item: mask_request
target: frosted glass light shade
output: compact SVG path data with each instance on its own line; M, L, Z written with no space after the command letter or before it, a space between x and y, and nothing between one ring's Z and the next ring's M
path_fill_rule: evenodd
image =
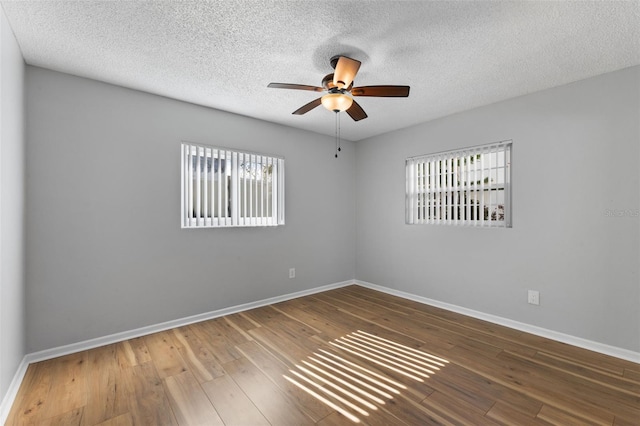
M327 109L331 111L339 111L341 112L345 111L351 107L353 100L351 97L341 93L332 93L325 95L321 98L321 102L323 106Z

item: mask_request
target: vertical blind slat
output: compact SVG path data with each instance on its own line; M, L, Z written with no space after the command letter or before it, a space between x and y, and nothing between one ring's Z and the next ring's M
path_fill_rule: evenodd
M261 156L260 168L261 174L261 182L260 205L260 224L263 224L264 212L265 186L265 182L266 178L265 173L265 160L263 156Z
M417 168L419 176L418 177L417 193L415 194L416 204L416 213L419 223L421 223L423 219L422 211L422 207L421 205L424 199L424 182L423 165L420 163L418 163L418 168Z
M196 214L197 224L200 225L202 224L201 219L201 165L201 160L203 153L203 149L199 147L197 151L196 162Z
M222 206L222 189L221 185L222 181L221 170L222 172L222 155L221 151L216 149L214 152L214 160L218 165L216 169L215 164L212 167L215 171L216 180L217 178L215 201L216 199L216 224L220 226L220 221L222 220L222 216L220 213Z
M188 151L187 167L188 169L187 173L188 199L188 214L189 224L191 224L193 217L193 176L194 172L193 165L193 156L192 152L193 148L189 146Z
M211 226L215 226L216 214L217 211L216 206L216 201L218 196L219 190L216 184L216 174L215 167L216 157L214 154L214 150L212 147L211 152L211 164L209 173L210 177L210 184L209 182L210 190L210 199L209 203L210 205L209 209L211 218ZM218 165L220 166L219 154L218 156Z
M430 162L424 162L427 167L429 175L428 177L429 197L429 212L428 216L430 221L426 223L432 223L431 224L435 223L435 194L434 189L435 185L434 174L434 164L431 160Z
M225 161L224 180L223 184L224 198L223 210L224 222L225 226L230 225L230 211L229 207L230 195L231 187L230 189L231 164L231 151L225 151Z
M472 211L473 207L472 200L473 195L471 190L472 178L472 162L473 156L469 153L468 158L466 174L467 200L467 220L471 221L472 215Z
M242 157L240 165L242 173L242 200L241 225L245 225L246 218L247 214L247 186L246 181L247 183L246 162L246 156L243 152Z
M279 204L278 207L278 224L283 224L285 219L284 213L286 192L285 194L284 189L285 177L284 160L279 158L278 163L278 195L279 193L278 200Z
M193 193L194 195L194 182L193 182L195 175L195 171L194 164L195 158L197 158L196 148L194 147L189 149L189 178L188 176L189 184L189 213L190 223L195 221L194 200Z
M466 153L463 152L459 160L458 169L458 173L459 207L460 214L459 219L459 223L464 225L466 218L466 189L464 183L466 160Z
M479 156L475 156L474 160L473 175L473 187L474 209L474 225L479 225L479 214L480 196L478 188L479 188L479 174L478 169L480 166Z
M260 222L260 205L259 201L260 197L260 172L261 174L260 167L260 157L256 155L256 173L254 177L254 184L256 189L255 196L255 207L256 211L255 222L257 226Z
M251 170L253 167L253 163L254 157L250 155L249 158L249 171L247 180L249 181L248 186L249 186L249 190L247 206L248 212L248 217L247 219L249 224L251 223L251 219L253 216L253 178Z
M208 206L208 202L210 198L208 195L209 186L208 183L208 166L207 168L209 158L208 154L209 150L205 148L204 151L204 159L203 182L203 214L205 223L207 222L208 218L209 211Z
M267 211L271 213L268 215L269 225L274 225L274 194L275 192L273 188L274 178L273 174L275 168L273 158L268 158L269 166L269 178L270 176L269 186L268 186L271 193L271 197L268 197L268 207Z
M418 179L410 179L409 183L409 194L408 201L410 205L409 215L411 219L415 223L419 223L420 218L419 213L419 187L420 183ZM408 166L409 168L409 172L415 176L419 173L420 163L415 161L411 161Z
M444 189L443 193L444 197L444 212L443 210L444 216L445 224L450 224L450 204L449 187L450 183L449 168L450 165L449 158L443 158Z
M405 223L412 223L413 204L411 204L411 196L412 198L414 193L411 187L413 183L411 177L411 171L412 169L410 160L406 160L404 167L405 188L404 197L404 219Z
M272 187L273 195L272 193L273 204L273 208L272 217L275 225L280 224L279 217L279 205L278 201L280 196L279 191L279 185L278 187L279 179L274 178L279 175L279 161L275 158L273 162L272 181Z
M423 173L423 190L424 192L422 197L424 202L422 219L421 223L428 223L430 216L429 207L430 209L431 196L431 192L429 188L430 184L429 179L430 178L429 171L429 163L422 161L420 163Z
M258 160L257 156L252 156L252 170L253 168L252 180L253 194L251 202L251 207L252 213L251 218L252 222L251 223L255 225L257 223L258 209L257 201L258 197L257 174Z
M413 189L414 191L413 198L415 205L413 209L413 214L417 223L424 223L426 212L426 182L425 167L424 162L414 161L413 168L420 177Z
M452 159L452 177L453 181L452 196L454 197L453 204L454 204L453 213L454 216L453 219L454 224L458 225L459 215L459 191L458 180L459 182L458 173L458 159Z
M442 220L442 192L441 194L442 186L441 188L442 180L441 182L442 176L442 160L438 159L436 162L436 193L437 197L436 212L436 220L438 221Z
M231 161L231 198L233 201L231 204L231 218L230 225L236 225L238 222L238 199L239 201L238 192L238 153L234 152L233 151Z
M446 198L445 194L446 188L446 170L445 172L446 167L445 160L441 157L439 161L440 185L439 196L440 194L440 210L439 208L440 219L446 224Z
M480 191L479 195L480 203L480 212L479 214L480 226L484 226L484 186L485 188L484 181L484 156L482 152L479 160L480 177L479 175L480 181Z
M493 163L492 160L492 147L489 147L486 157L487 161L487 180L488 178L487 187L488 205L487 209L488 213L488 218L487 216L489 226L494 226L491 220L491 216L493 205L492 193L493 185L491 179L491 172Z
M232 196L234 183L233 182L233 172L235 165L233 158L233 151L227 151L226 156L227 167L225 175L225 192L226 196L225 205L225 217L226 225L230 226L233 222L232 209L232 203L236 202Z
M412 199L415 204L415 208L413 209L413 213L416 220L420 221L420 213L418 201L420 196L420 189L419 185L415 187L414 186L414 191ZM420 169L421 165L421 163L417 163L416 165L414 162L414 166L413 168L417 173Z
M182 195L181 211L182 225L184 227L188 225L188 215L186 210L188 209L188 199L190 198L188 194L188 167L183 166L188 163L189 156L188 153L189 145L182 145L181 150L182 174L182 183L181 187Z
M421 197L422 201L420 222L418 223L424 224L428 220L429 212L429 200L428 177L428 168L427 164L423 161L418 161L417 164L420 169L421 169L423 178L422 179L422 185L423 187ZM419 194L416 194L416 198L417 198Z
M410 200L412 205L411 206L411 213L412 219L417 220L418 218L417 192L415 181L411 178L411 195ZM412 162L411 167L412 173L415 173L416 169L417 166L415 162Z
M244 189L243 202L243 225L249 225L248 219L250 211L249 210L249 203L250 199L249 194L250 187L249 182L249 170L250 156L244 153L243 158L243 185Z
M447 200L447 220L448 224L453 224L453 212L454 214L453 207L453 159L450 158L446 160L447 170L447 194L446 192Z

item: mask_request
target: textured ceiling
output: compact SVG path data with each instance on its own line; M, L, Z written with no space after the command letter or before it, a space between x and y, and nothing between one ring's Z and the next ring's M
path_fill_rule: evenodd
M268 82L279 82L320 85L322 77L331 71L328 58L339 53L362 61L355 85L398 84L411 86L410 98L358 98L370 118L354 123L344 113L341 119L343 139L358 140L483 105L634 65L640 64L640 2L604 1L595 2L409 1L224 1L0 1L27 63L324 134L334 135L334 114L320 107L300 117L290 113L317 97L317 93L266 88Z

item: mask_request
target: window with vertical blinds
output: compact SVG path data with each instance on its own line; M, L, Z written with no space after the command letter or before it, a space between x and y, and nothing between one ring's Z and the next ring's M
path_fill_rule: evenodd
M490 227L511 227L511 158L512 140L459 150L421 156L411 157L406 160L406 224L439 224Z
M182 212L181 216L183 228L197 228L247 226L275 226L284 224L284 159L279 157L182 142Z

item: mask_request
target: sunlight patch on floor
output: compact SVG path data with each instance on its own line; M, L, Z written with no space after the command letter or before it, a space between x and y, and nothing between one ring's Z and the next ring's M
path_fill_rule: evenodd
M388 370L389 374L403 376L422 383L447 365L447 360L376 335L358 330L329 342L335 352L321 349L288 371L295 377L283 376L290 382L355 423L361 422L359 416L367 416L405 389L405 385L373 369ZM351 361L345 358L358 359L362 364Z

